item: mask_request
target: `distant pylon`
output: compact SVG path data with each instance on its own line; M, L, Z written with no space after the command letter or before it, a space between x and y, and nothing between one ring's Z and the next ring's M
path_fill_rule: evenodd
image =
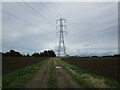
M63 30L66 29L66 25L64 25L66 22L66 20L61 18L58 20L57 21L57 25L58 23L57 29L61 30L57 33L59 33L59 42L58 49L57 56L66 56L66 51L64 39L64 33L66 32L67 35L67 32Z

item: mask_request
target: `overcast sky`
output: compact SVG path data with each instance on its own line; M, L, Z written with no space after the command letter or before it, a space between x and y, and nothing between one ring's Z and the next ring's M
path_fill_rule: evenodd
M67 54L72 55L100 55L113 54L117 54L118 52L118 3L116 2L63 2L33 2L26 2L28 3L19 2L15 3L15 2L6 2L2 3L2 9L4 10L2 14L2 28L3 32L2 33L3 37L2 44L3 44L2 49L5 52L11 50L9 49L14 49L24 54L43 51L43 50L48 49L53 49L54 51L58 51L57 50L59 39L59 35L55 34L60 30L56 30L56 20L62 17L62 18L66 19L67 23L66 22L67 27L66 32L67 30L67 37L64 33L65 41L65 45L67 50Z

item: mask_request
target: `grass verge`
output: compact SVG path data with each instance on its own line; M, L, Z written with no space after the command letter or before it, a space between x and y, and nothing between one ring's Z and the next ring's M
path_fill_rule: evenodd
M55 64L51 64L50 69L48 81L48 88L58 88L57 80L55 68Z
M46 61L43 61L37 64L32 65L28 67L22 69L8 74L2 77L2 88L20 88L24 87L25 83L32 78L35 73L45 64L49 61L48 60L44 60Z
M69 73L70 73L75 80L79 83L81 87L86 88L120 88L120 84L115 81L111 80L101 76L94 74L82 69L78 68L73 65L67 63L62 60L58 60L60 61L58 62L62 64L64 69Z

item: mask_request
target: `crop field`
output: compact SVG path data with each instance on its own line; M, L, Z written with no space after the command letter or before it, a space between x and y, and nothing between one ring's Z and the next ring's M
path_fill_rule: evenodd
M2 80L2 84L3 88L118 88L120 87L120 83L116 81L119 79L117 78L119 74L118 73L118 62L117 58L64 58L59 58L55 57L51 58L47 58L29 57L19 57L15 58L11 57L4 57L3 60L3 72L4 72ZM105 76L103 77L100 76Z
M48 58L40 57L3 57L2 60L2 74L4 74L2 75L7 74L14 71L21 69L26 67L40 62Z
M77 66L79 68L81 68L88 71L89 72L94 73L98 75L106 77L110 79L116 80L116 81L120 82L120 78L119 75L120 77L120 72L117 70L119 70L119 66L120 60L118 60L118 57L98 57L100 58L96 57L88 57L84 58L86 57L83 57L79 58L63 58L64 61L70 64Z

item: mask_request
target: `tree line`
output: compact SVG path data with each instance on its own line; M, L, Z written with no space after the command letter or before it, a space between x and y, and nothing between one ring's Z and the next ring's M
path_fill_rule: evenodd
M14 50L10 50L9 52L3 53L2 51L2 56L5 57L56 57L56 55L54 51L52 50L46 50L42 52L35 52L31 55L27 54L28 55L24 55L19 52Z

